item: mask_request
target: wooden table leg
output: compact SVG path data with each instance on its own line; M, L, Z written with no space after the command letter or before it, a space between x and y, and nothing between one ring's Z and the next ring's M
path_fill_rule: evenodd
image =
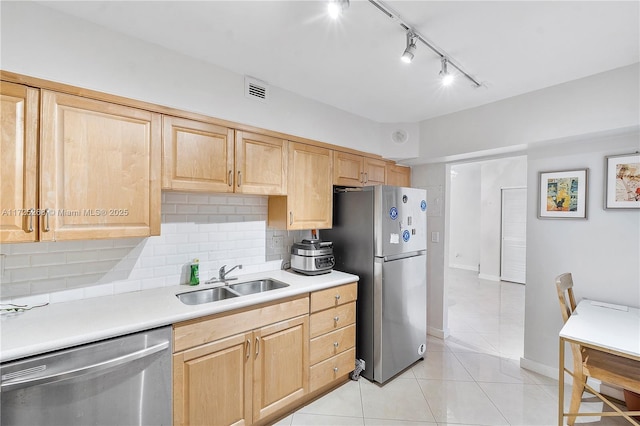
M563 339L559 337L559 376L558 380L559 384L558 395L559 395L558 410L558 426L563 426L564 422L564 377L565 343Z

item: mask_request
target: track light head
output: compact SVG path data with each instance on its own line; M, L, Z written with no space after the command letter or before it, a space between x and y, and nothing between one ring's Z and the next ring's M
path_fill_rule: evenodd
M334 19L338 19L342 14L344 10L348 8L350 3L349 0L329 0L327 5L328 9L329 16Z
M449 60L445 57L441 57L441 70L439 73L443 85L446 86L450 85L454 80L454 75L448 72L447 65Z
M414 57L416 49L416 42L417 38L416 34L412 31L408 30L406 34L406 47L404 52L401 57L401 60L406 63L411 63Z

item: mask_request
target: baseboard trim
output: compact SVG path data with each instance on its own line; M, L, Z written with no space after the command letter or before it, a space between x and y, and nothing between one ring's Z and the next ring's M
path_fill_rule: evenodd
M523 357L520 357L520 367L524 369L529 370L549 378L556 380L558 380L558 368L551 367L531 360Z
M480 273L478 277L480 279L482 279L492 281L500 281L500 277L498 276L491 275L485 274Z
M473 266L458 264L450 264L449 267L452 268L458 269L467 270L475 272L478 272L478 270L477 266Z
M431 327L428 327L427 331L427 335L429 335L443 340L449 337L450 333L449 329L444 330Z

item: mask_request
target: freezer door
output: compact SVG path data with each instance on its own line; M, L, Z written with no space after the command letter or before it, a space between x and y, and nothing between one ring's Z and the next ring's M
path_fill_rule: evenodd
M375 264L374 299L374 380L380 383L385 382L412 364L423 356L426 349L427 318L426 267L426 255L421 255L387 262L377 257Z
M375 186L375 203L374 212L376 248L375 256L382 257L425 250L427 242L427 197L426 190L421 189L390 186Z

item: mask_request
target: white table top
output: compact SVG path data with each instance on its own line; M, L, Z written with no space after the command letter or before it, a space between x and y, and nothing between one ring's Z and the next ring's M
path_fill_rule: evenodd
M618 306L618 308L627 308L626 310L610 307L600 306L599 302L584 299L580 302L563 327L560 332L560 337L580 343L588 344L629 355L640 359L640 309L636 308Z

